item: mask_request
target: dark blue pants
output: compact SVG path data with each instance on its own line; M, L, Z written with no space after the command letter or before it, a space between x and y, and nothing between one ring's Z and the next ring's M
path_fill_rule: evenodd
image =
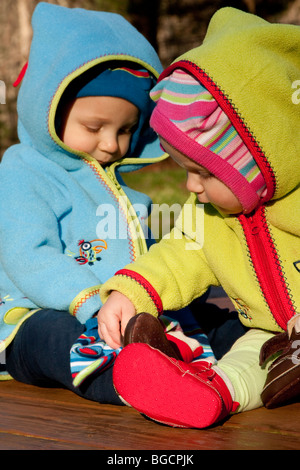
M78 388L73 388L70 366L70 349L80 335L84 332L85 328L78 320L67 312L48 309L37 312L22 325L11 345L7 348L6 359L7 371L12 377L21 382L42 387L64 387L87 399L101 403L107 403L121 405L122 403L114 390L112 378L112 367L106 370L92 380L88 379Z
M207 336L212 349L217 360L221 359L227 351L228 352L237 339L244 335L248 329L240 321L236 311L230 311L226 308L220 308L213 304L206 303L202 304L196 301L191 307L194 317L197 322L201 327L203 331Z
M23 323L6 353L6 364L7 370L12 377L21 382L42 387L64 387L87 399L101 403L122 404L113 387L112 373L113 367L105 370L95 377L88 378L79 388L73 388L70 366L70 349L80 335L84 332L85 328L76 318L71 316L68 312L45 309L36 313ZM193 308L195 318L199 315L198 322L208 336L212 348L217 359L221 358L230 348L237 339L245 333L245 329L239 321L235 312L231 314L214 306L204 303Z

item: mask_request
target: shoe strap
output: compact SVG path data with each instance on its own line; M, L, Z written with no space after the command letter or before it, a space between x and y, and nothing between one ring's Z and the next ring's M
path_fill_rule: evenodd
M211 383L211 384L220 395L222 399L223 405L222 418L225 418L228 414L236 411L240 404L237 402L232 400L231 394L226 384L221 376L217 372L213 367L212 363L205 361L197 361L192 364L196 370L195 375L201 376L202 378Z

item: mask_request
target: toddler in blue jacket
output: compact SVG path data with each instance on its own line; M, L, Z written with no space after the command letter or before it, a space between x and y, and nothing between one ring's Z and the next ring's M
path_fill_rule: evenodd
M33 37L27 69L18 96L18 131L20 143L6 150L0 166L0 221L0 352L5 352L6 364L2 367L1 378L12 377L23 382L40 386L63 386L86 398L99 402L121 404L113 388L111 365L120 349L112 350L98 338L96 316L102 305L99 293L102 284L118 270L146 252L153 241L146 231L144 221L148 217L151 201L149 197L126 186L121 174L163 160L166 156L160 148L158 140L148 124L153 105L149 93L162 69L157 55L147 40L119 15L78 9L70 9L40 2L33 15Z

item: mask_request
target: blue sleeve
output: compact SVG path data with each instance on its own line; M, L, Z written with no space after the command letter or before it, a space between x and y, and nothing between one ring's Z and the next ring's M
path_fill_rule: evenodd
M0 262L7 275L17 288L37 306L43 308L51 308L59 310L68 310L84 322L102 306L99 294L99 279L88 269L80 265L71 257L64 254L64 247L60 237L60 228L59 219L70 209L67 198L63 197L58 188L48 183L48 187L41 189L43 182L39 180L28 181L25 174L20 177L21 172L0 172L0 218L1 222L0 237Z

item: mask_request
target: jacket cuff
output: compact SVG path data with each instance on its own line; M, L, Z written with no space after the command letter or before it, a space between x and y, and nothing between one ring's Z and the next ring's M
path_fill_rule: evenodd
M163 305L160 297L152 285L142 276L136 272L128 269L123 269L119 271L101 287L100 294L103 303L106 301L112 291L118 291L125 295L136 307L137 313L146 312L156 316L163 314Z
M93 287L86 289L79 293L74 299L70 305L69 310L70 314L76 317L79 322L83 324L95 314L101 308L102 304L100 297L100 292L101 284Z

